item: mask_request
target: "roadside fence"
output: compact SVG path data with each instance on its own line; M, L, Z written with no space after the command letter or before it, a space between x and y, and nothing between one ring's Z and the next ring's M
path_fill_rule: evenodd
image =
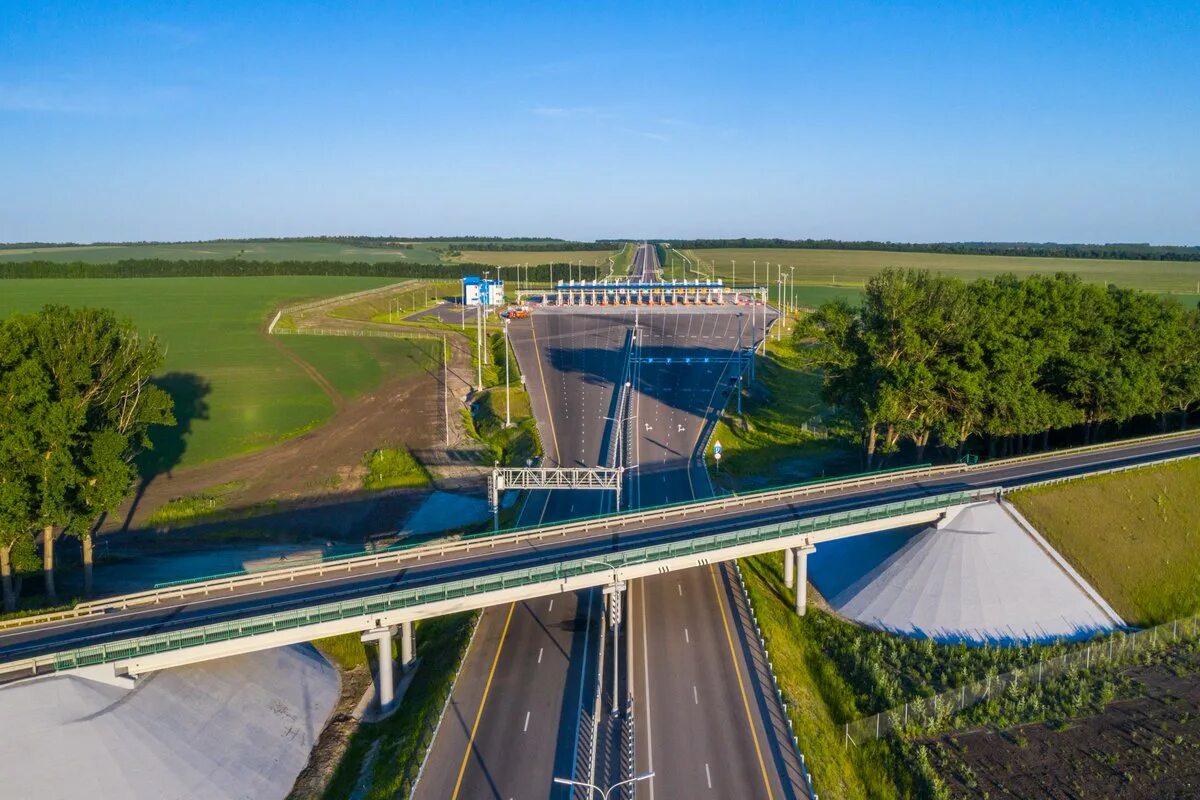
M334 328L306 327L291 329L279 328L274 331L274 335L303 335L326 336L362 337L401 339L416 339L441 341L443 335L415 329L384 330L371 328Z
M999 675L988 675L984 679L928 697L916 699L902 705L844 725L844 743L847 747L893 734L930 733L947 729L958 714L974 705L1068 673L1086 671L1099 666L1122 666L1136 663L1139 656L1160 651L1180 641L1194 641L1200 633L1200 616L1192 616L1149 628L1128 632L1118 632L1086 645L1081 645L1053 658Z

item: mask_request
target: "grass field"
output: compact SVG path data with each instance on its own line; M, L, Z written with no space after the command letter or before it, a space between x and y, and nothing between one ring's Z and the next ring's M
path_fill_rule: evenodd
M758 357L758 383L743 403L743 418L736 418L736 400L730 402L717 425L707 450L708 464L713 464L713 448L719 440L723 450L720 468L713 473L714 482L728 490L743 491L856 472L861 469L857 454L838 440L817 434L807 428L809 424L819 425L819 415L826 410L820 398L820 375L803 369L791 337L768 342L768 357Z
M608 258L615 256L618 251L608 249L568 251L488 251L467 249L461 251L461 255L446 260L455 263L469 263L492 264L504 267L528 264L532 265L582 262L588 268L585 272L585 277L590 279L593 264L599 265L601 278L607 273Z
M746 248L685 250L684 254L708 273L731 281L736 260L738 285L750 284L757 271L757 283L771 285L773 299L778 264L784 264L786 273L795 276L795 284L802 302L807 303L808 287L840 288L842 292L864 285L871 276L888 267L924 268L969 280L1004 273L1021 275L1050 274L1061 271L1079 275L1084 281L1096 283L1106 282L1156 293L1178 295L1181 302L1192 304L1200 299L1200 262L1168 262L933 254L904 252ZM673 272L682 272L681 262L670 266ZM767 263L771 264L769 280L766 275ZM679 255L669 253L675 260L679 262ZM795 266L794 273L785 266Z
M1200 484L1200 461L1190 460L1121 474L1077 480L1061 485L1020 491L1009 496L1031 523L1071 562L1128 623L1139 625L1157 624L1200 611L1200 505L1196 501Z
M413 249L358 247L328 242L231 242L214 242L131 245L0 249L0 261L32 261L110 263L128 259L157 259L182 260L238 258L249 261L345 261L350 262L439 264L439 254L424 244L414 244Z
M385 374L417 374L437 352L440 343L362 338L283 337L268 339L261 328L271 309L286 301L357 291L388 284L386 279L303 277L228 278L202 278L95 280L26 280L5 282L0 297L0 317L16 311L33 311L47 303L107 307L133 320L140 330L157 335L168 348L164 384L177 398L177 416L189 426L180 465L190 465L263 447L312 428L331 416L334 403L290 356L288 352L310 363L345 397L371 390Z

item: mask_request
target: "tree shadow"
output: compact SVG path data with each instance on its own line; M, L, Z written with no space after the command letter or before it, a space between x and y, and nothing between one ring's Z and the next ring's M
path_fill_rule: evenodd
M174 426L162 425L152 426L149 432L151 446L138 454L135 463L139 479L137 489L121 529L126 531L146 490L156 477L165 473L169 476L175 467L179 465L187 448L194 421L209 419L209 406L206 398L211 392L211 386L207 380L193 373L171 372L151 379L150 383L166 391L173 400L173 412L176 422Z

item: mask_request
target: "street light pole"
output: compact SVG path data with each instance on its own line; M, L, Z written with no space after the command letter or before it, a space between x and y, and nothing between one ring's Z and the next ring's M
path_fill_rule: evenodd
M738 320L738 354L739 362L738 366L739 370L737 380L737 414L742 415L742 366L740 362L743 356L742 349L742 336L743 314L740 310L737 314Z
M510 356L509 353L509 319L506 315L504 319L504 336L505 358L505 377L506 399L506 421L505 428L512 427L511 418L511 403L510 388L509 365Z
M444 418L445 424L445 436L447 448L450 444L450 436L448 392L448 362L449 356L446 337L444 334L442 351L443 357Z
M795 301L794 278L794 265L789 267L790 273L790 290L789 294L790 304L790 310L793 315L795 311Z
M477 307L477 385L478 391L482 391L483 387L482 380L483 337L482 314L482 301Z

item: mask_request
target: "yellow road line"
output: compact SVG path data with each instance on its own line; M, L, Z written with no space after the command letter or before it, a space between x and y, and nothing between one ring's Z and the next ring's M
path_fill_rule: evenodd
M543 389L543 393L546 404L547 415L550 423L552 442L554 446L555 452L556 463L561 465L561 457L558 446L556 433L553 421L553 415L540 358L539 347L536 334L536 322L531 320L530 327L535 353L535 361L538 368L539 378Z
M744 684L728 619L725 612L725 607L714 565L709 565L711 575L727 639L748 724L756 752L768 799L773 800L773 794L761 747L756 732L754 722Z
M469 758L497 667L502 649L515 607L515 603L511 603L496 652L488 676L460 766L452 795L452 800L457 800Z

